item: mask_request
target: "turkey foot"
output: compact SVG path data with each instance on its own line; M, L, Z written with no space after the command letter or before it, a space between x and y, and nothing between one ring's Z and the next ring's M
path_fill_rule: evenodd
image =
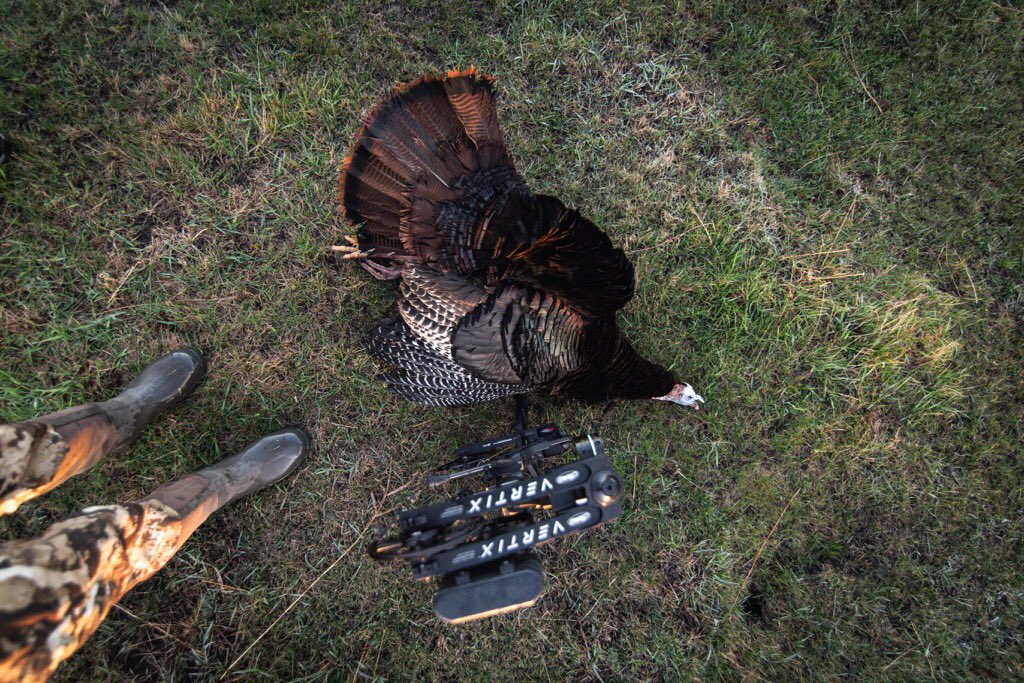
M400 277L403 269L402 265L394 266L387 266L371 259L372 255L360 249L357 240L351 236L344 236L344 240L350 243L346 245L334 245L330 246L331 251L342 253L342 259L359 260L361 265L375 280L391 280ZM384 258L403 260L401 256L393 255Z

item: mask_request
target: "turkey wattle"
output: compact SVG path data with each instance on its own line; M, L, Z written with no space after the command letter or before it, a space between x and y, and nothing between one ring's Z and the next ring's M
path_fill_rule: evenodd
M424 405L462 405L539 390L591 402L619 399L659 399L697 408L703 400L688 384L679 383L668 370L640 356L617 327L616 312L634 296L634 275L631 261L591 222L553 197L532 194L516 171L499 126L491 78L472 69L424 78L397 88L369 116L343 166L338 188L344 214L360 228L353 247L334 247L359 260L376 279L400 278L399 318L381 320L367 343L372 356L393 369L381 376L395 394Z

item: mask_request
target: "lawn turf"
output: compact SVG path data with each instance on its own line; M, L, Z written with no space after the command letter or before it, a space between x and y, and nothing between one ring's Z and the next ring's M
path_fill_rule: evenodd
M900 8L843 2L744 8L744 3L558 2L247 3L21 2L7 5L0 31L0 130L15 140L16 158L0 170L0 419L11 421L110 395L154 355L190 343L208 353L211 375L189 402L157 420L140 442L0 523L5 538L28 537L83 506L132 499L286 424L306 424L317 442L312 458L289 480L216 514L160 574L130 593L56 680L183 680L229 673L228 679L499 680L888 680L1022 677L1022 498L1024 250L1023 16L1016 2L911 3ZM394 292L326 249L352 232L335 205L336 173L362 115L396 82L471 63L498 77L499 109L511 151L532 189L557 195L601 225L637 265L637 295L620 320L640 348L690 382L708 399L701 413L659 403L618 404L614 409L537 400L533 416L602 435L627 485L626 516L610 527L544 548L548 591L535 608L462 627L444 626L431 615L432 587L411 583L400 565L376 565L361 552L372 517L426 499L423 473L464 443L503 431L513 418L507 402L453 410L418 408L388 395L360 343L370 324L393 310Z

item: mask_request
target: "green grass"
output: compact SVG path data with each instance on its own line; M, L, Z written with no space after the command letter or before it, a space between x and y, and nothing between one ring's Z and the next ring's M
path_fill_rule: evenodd
M233 669L239 679L492 679L949 680L1022 677L1022 500L1024 248L1023 16L1015 3L914 3L886 10L852 2L742 10L743 3L353 3L253 2L235 6L213 0L201 3L15 3L0 28L0 128L16 141L18 154L0 173L0 418L9 421L110 395L150 357L192 343L209 354L211 375L192 400L156 421L141 442L3 522L7 537L29 536L86 505L131 499L287 423L308 424L318 449L294 478L212 517L162 573L129 594L94 637L59 673L60 680L208 678L222 672L353 542L360 541ZM604 530L545 548L548 592L534 609L463 627L442 626L430 613L431 589L363 556L360 535L374 513L410 504L425 472L456 446L504 430L512 419L507 404L435 411L398 403L378 383L360 341L371 322L392 310L394 293L325 249L350 231L334 204L336 173L362 115L396 81L471 63L498 77L504 128L520 169L535 190L556 194L597 221L634 259L640 284L621 321L643 350L694 384L709 401L701 414L652 403L621 404L602 419L600 407L540 402L533 415L604 436L630 493L625 518Z

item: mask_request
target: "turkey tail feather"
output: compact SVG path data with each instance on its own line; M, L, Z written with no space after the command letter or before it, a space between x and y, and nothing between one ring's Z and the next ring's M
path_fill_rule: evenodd
M479 75L473 67L464 72L450 71L444 85L449 99L468 136L476 143L477 147L492 146L505 153L504 138L498 122L495 98L491 85L493 78Z

